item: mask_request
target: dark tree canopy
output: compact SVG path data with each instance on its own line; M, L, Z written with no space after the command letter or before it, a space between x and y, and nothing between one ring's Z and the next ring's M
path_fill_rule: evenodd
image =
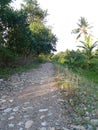
M38 4L36 0L25 0L25 3L22 5L20 10L14 10L10 5L10 3L13 1L11 0L0 0L0 50L2 50L0 54L0 55L3 55L6 51L6 57L10 54L22 56L34 55L38 55L42 53L46 54L47 53L51 53L52 51L56 51L56 44L57 40L56 36L52 33L51 29L49 28L44 24L45 18L47 15L47 11L41 9L39 4ZM2 59L4 59L3 57Z

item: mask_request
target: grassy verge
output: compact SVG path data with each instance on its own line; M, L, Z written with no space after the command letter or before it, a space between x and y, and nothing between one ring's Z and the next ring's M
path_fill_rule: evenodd
M98 72L96 71L83 71L82 69L82 75L83 75L89 80L91 80L95 82L96 83L98 83Z
M79 69L79 68L72 70L78 74L82 75L81 76L86 78L87 79L96 83L98 83L98 59L93 59L92 62L92 64L89 70L84 69L83 71L83 69Z
M19 73L29 70L33 68L37 68L40 64L44 62L42 59L37 59L35 60L31 63L27 63L21 66L21 65L17 67L11 67L3 68L5 69L0 68L0 78L8 78L10 74L11 75L14 73Z
M91 62L93 62L93 64L91 68L90 69L90 70L83 69L79 68L74 68L70 70L74 72L72 73L74 73L81 76L82 77L86 78L86 79L96 83L98 83L98 60L95 59ZM61 64L61 63L56 62L54 63L63 67L67 67L66 66L65 64Z
M72 71L67 68L63 66L55 64L56 68L57 78L56 80L57 84L61 89L62 94L64 99L67 100L65 107L67 106L68 112L71 117L73 123L81 125L80 124L87 126L87 124L92 125L93 128L95 129L95 126L93 126L90 121L90 120L94 118L96 119L98 116L98 83L96 83L88 78L88 79L81 75L81 76L77 74L72 72Z

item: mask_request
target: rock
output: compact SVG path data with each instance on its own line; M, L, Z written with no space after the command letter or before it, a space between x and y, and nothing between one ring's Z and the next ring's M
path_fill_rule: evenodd
M4 116L8 114L5 112L1 114Z
M45 118L45 115L43 115L39 118L41 119Z
M96 126L98 126L98 119L91 119L91 123Z
M27 118L29 117L29 115L25 115L22 117Z
M14 116L12 116L7 119L10 120L14 119Z
M54 127L50 127L49 130L55 130L55 128Z
M88 125L87 128L87 130L93 130L93 127L90 125Z
M19 106L18 106L14 108L13 111L16 112L19 110Z
M4 110L5 113L9 113L12 109L13 108L8 108Z
M4 95L3 94L2 99L5 99L6 97L6 95Z
M85 119L89 121L90 119L90 117L85 117Z
M7 125L11 128L14 127L14 124L9 124Z
M10 113L10 115L15 115L15 112L11 112L13 113Z
M59 126L59 123L57 122L54 123L56 124L54 125Z
M83 126L77 125L79 126L73 125L71 125L71 130L86 130Z
M0 111L4 110L5 109L4 105L3 107L0 107Z
M16 125L20 126L24 124L23 122L20 122Z
M70 130L68 129L63 127L63 130Z
M4 103L7 101L3 99L2 98L1 102Z
M4 79L0 79L0 82L4 81Z
M63 99L59 99L56 101L60 102L64 102L64 100Z
M53 113L51 112L49 112L48 115L49 116L53 115Z
M23 130L23 128L19 128L19 130Z
M26 105L30 104L30 102L24 102L24 105Z
M10 100L8 101L12 103L13 101L14 100Z
M47 124L46 120L45 122L42 122L41 124L42 126L46 126Z
M26 111L31 109L32 111L33 107L31 106L29 107L23 108L23 110L27 110Z
M40 109L39 112L44 112L48 111L48 109Z
M85 114L87 116L89 116L89 112L87 110Z
M31 127L33 123L33 121L32 120L28 120L25 124L25 128L27 128L27 129Z
M47 130L45 129L47 128L43 127L38 130Z
M94 109L96 110L93 110L92 115L94 115L98 116L98 109Z
M98 130L98 127L95 129Z
M95 112L98 117L98 109L96 109Z
M1 121L4 121L6 119L3 117L2 116Z

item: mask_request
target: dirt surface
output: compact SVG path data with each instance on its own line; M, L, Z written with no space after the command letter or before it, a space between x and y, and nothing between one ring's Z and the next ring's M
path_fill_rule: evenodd
M56 86L55 81L55 77L56 77L53 65L52 63L43 63L39 68L30 70L30 71L19 74L12 75L6 82L2 78L0 81L1 88L0 99L0 130L67 130L70 125L70 121L65 112L65 110L63 106L63 100L60 95L60 91L58 87Z

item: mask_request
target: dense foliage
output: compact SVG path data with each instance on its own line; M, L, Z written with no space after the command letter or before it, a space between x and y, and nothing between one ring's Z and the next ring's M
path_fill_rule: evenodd
M52 60L56 62L60 62L59 63L67 65L68 67L75 68L79 67L84 68L86 65L86 59L82 52L79 50L75 51L73 50L69 51L71 50L66 50L65 52L61 52L57 54L52 57Z
M23 3L20 10L15 10L10 6L10 2L11 4L12 0L4 0L6 1L1 0L0 3L0 51L1 49L0 56L0 66L4 66L9 65L10 60L11 62L10 64L15 61L11 59L16 59L16 57L20 57L22 56L26 57L30 55L34 56L33 57L37 56L42 53L51 53L52 51L56 51L56 43L57 39L55 35L52 32L50 28L46 26L44 22L47 15L47 11L42 10L36 0L25 0L24 5ZM6 59L8 60L5 60Z

